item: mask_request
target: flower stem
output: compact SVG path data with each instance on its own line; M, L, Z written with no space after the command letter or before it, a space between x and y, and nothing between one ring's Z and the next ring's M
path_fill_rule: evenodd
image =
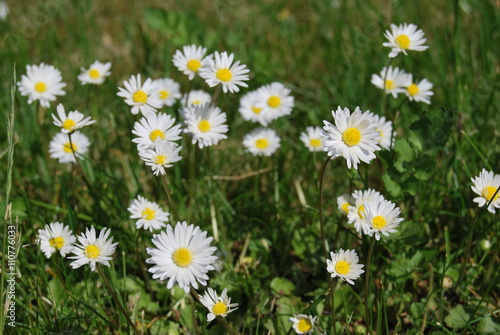
M217 85L215 92L210 103L210 106L215 107L218 101L220 95L221 89L221 85Z
M170 221L173 222L176 220L180 220L173 201L172 196L168 183L168 178L166 175L162 175L161 180L162 178L162 183L166 194L167 196L167 200L169 205L170 215Z
M212 148L208 146L207 150L208 158L208 168L209 174L208 178L210 209L210 213L211 221L213 232L214 239L217 243L219 240L219 231L218 226L217 213L214 198L215 190L213 184L213 173Z
M394 58L390 58L385 70L383 80L383 93L384 93L381 101L381 105L382 115L387 116L387 98L388 92L386 92L386 83L388 71L391 64Z
M334 295L335 295L334 289L335 289L334 285L334 281L332 277L331 276L329 281L330 291L330 299L331 309L332 329L332 334L335 335L336 335L336 330L335 323L336 325L335 316L335 299Z
M328 257L328 250L324 229L323 204L323 183L325 170L328 163L331 159L331 156L327 156L327 158L324 163L321 171L319 183L319 206L320 226L320 230L322 243L324 254L326 260Z
M372 255L376 240L374 236L372 238L366 262L366 266L365 285L364 289L365 303L365 320L367 329L367 333L371 333L371 309L369 304L370 284L370 273L371 261Z

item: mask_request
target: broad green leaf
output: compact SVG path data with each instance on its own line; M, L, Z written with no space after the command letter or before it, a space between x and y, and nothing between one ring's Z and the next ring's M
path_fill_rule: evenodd
M445 318L445 322L447 326L454 329L461 328L465 327L470 318L470 316L465 310L463 305L461 304L460 304L450 310L448 315Z
M272 293L276 296L291 295L291 294L294 289L295 288L293 283L287 279L277 277L272 280L270 285Z

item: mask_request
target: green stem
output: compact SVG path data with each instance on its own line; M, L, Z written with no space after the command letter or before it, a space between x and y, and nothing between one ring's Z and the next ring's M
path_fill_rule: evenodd
M215 191L213 183L213 161L212 148L210 145L207 149L208 161L208 165L207 163L209 173L208 180L209 191L210 213L212 227L214 240L217 242L219 241L219 232L218 225L217 214L214 197Z
M367 333L371 333L371 311L369 301L370 289L369 291L370 285L370 274L371 260L376 239L372 237L366 262L366 266L365 269L366 269L364 293L365 299L365 317L366 321Z
M388 70L394 58L389 58L389 61L386 67L386 69L384 73L383 82L383 96L381 101L381 105L382 115L386 116L387 114L387 95L390 93L386 92L386 82L387 78Z
M326 167L331 159L331 156L327 156L327 158L324 163L321 171L319 183L319 206L320 226L320 230L322 243L324 254L326 260L328 257L328 248L325 235L324 227L323 206L323 185L324 175Z
M336 325L335 318L335 301L334 282L333 278L330 277L329 283L330 289L330 299L331 309L332 329L332 334L335 335L336 335L336 330L335 323Z
M180 219L173 201L171 192L169 187L168 186L168 178L166 175L162 175L161 179L167 198L170 214L170 221L173 222Z
M210 106L215 107L218 101L220 95L221 89L222 91L221 85L217 85L216 90L213 96L211 101Z

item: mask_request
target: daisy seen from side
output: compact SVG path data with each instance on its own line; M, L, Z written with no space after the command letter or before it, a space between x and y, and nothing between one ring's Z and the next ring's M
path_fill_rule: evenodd
M131 213L130 218L136 220L136 228L138 229L142 228L151 232L155 229L160 229L166 226L166 224L169 220L169 212L164 212L158 204L150 201L143 197L139 195L136 199L133 200L127 210Z
M193 44L184 46L182 50L177 50L173 57L173 62L176 67L183 73L188 76L189 80L193 80L196 74L198 74L204 63L206 63L210 58L210 56L205 56L207 49L201 46L197 46Z
M208 287L204 295L200 295L200 302L207 308L209 312L207 315L207 321L213 321L217 317L226 317L230 313L238 308L238 303L231 303L231 298L227 294L227 287L223 290L220 297L214 289Z
M185 120L185 126L186 124L185 132L191 135L193 144L197 143L200 149L204 147L218 144L219 141L227 138L226 134L228 130L228 126L225 124L226 120L226 113L221 112L220 107L213 107L208 104L187 108L183 112Z
M410 101L423 102L430 105L430 98L435 94L432 90L433 84L424 78L419 83L414 83L413 80L410 80L411 84L406 88L406 94Z
M205 66L200 71L200 75L211 88L221 84L224 93L230 92L234 93L239 91L239 86L246 87L249 86L245 83L249 78L249 74L250 70L244 65L240 64L240 61L234 61L234 54L229 54L225 52L220 53L216 51L214 54L214 60L207 61Z
M150 113L140 119L139 121L135 122L132 132L137 137L132 140L133 143L137 143L139 149L153 148L154 144L157 140L174 141L180 140L182 131L181 125L175 125L175 118L174 118L167 114L159 112L161 113Z
M280 138L277 134L275 130L267 128L259 128L254 130L248 134L244 136L243 140L243 144L248 151L255 156L270 156L275 153L280 146Z
M38 230L38 237L37 241L40 246L41 251L45 254L46 258L50 258L53 254L59 252L62 257L64 257L71 252L73 248L73 243L77 240L69 228L70 227L58 222L53 222L43 228Z
M181 104L183 108L188 107L204 105L205 104L210 103L212 98L210 94L202 90L193 90L183 95L181 99Z
M354 205L354 199L351 195L347 194L340 195L342 196L337 197L337 205L342 214L347 216L349 212L349 208Z
M288 320L293 323L292 327L297 334L311 334L314 329L314 324L317 317L312 317L311 315L301 314L295 314Z
M393 132L392 121L387 121L385 117L374 114L374 122L377 126L376 131L378 131L380 135L379 143L380 147L384 149L391 150L394 145L394 139Z
M396 229L403 220L400 216L401 212L399 208L393 203L384 199L378 199L374 201L366 203L364 211L364 219L365 224L368 228L367 235L372 236L374 235L377 241L380 240L380 235L382 234L386 236L397 231Z
M397 26L393 24L390 25L392 31L386 31L385 36L388 40L388 42L384 42L382 46L388 47L392 49L389 55L390 58L396 57L401 52L406 55L408 50L423 51L429 47L423 44L427 41L424 37L424 32L420 29L414 24L410 24L404 23L403 25Z
M331 252L330 253L331 260L329 259L326 260L327 266L327 270L331 275L332 278L338 277L343 280L348 282L349 284L354 285L354 280L360 277L361 274L365 272L363 269L364 265L359 263L359 258L355 250L346 250L340 249L337 253Z
M40 105L46 108L50 107L50 102L56 100L57 96L65 95L67 93L62 89L67 85L62 80L61 72L53 66L42 63L39 65L26 65L27 73L21 76L21 81L17 83L21 95L28 96L28 103L30 104L34 101L39 101Z
M164 140L156 140L153 148L139 148L139 155L141 159L145 162L147 166L150 166L155 176L166 174L166 168L172 167L174 163L181 160L182 158L179 153L182 147L173 142L168 141Z
M109 261L112 260L112 256L116 249L118 242L113 243L113 237L110 237L110 229L104 228L101 230L98 237L96 237L96 232L94 226L85 229L87 230L78 237L78 242L81 244L76 244L72 252L75 256L67 257L70 259L76 259L70 264L73 269L79 268L84 265L89 264L91 271L95 271L97 262L109 267L110 265Z
M155 83L153 82L151 78L147 78L145 82L142 83L140 73L135 76L133 74L128 81L124 81L123 84L126 88L119 87L119 91L117 95L125 99L125 102L130 106L132 106L131 113L135 115L140 112L144 115L155 112L162 106L162 102L160 98L160 94Z
M56 109L57 111L57 116L53 113L52 116L54 125L60 127L62 133L71 133L85 126L95 123L95 120L91 120L91 117L86 117L81 113L77 111L70 111L67 116L64 107L62 104L58 104Z
M75 155L80 158L87 153L89 148L90 144L88 137L78 131L76 131L71 134L57 133L52 140L49 145L49 149L50 157L56 159L61 163L76 163ZM70 143L69 136L71 136L71 141Z
M307 126L306 131L301 133L300 139L304 144L309 151L312 152L320 151L324 151L325 143L325 139L322 135L322 127L315 127Z
M360 234L368 234L369 228L365 221L365 208L368 202L373 202L380 201L384 200L383 196L377 191L372 189L366 190L357 190L353 192L352 197L354 201L352 206L349 206L348 219L349 224L353 224L356 230Z
M495 173L491 171L487 171L484 167L479 175L471 179L473 184L471 188L473 192L480 195L472 200L477 203L480 208L486 205L491 201L487 209L490 213L495 214L496 212L496 208L500 208L500 190L498 193L497 190L500 186L500 175Z
M388 68L384 67L380 73L380 75L376 74L372 74L371 83L380 89L384 90L387 94L391 94L395 99L399 93L405 93L407 87L411 85L411 74L407 73L403 70L396 67L389 66Z
M263 126L267 126L269 121L266 115L266 111L261 107L256 107L259 103L260 95L258 91L253 91L249 92L243 96L240 100L240 105L238 109L239 113L240 113L244 120L260 123Z
M111 69L111 62L103 63L96 61L90 65L89 69L81 68L82 73L77 77L83 85L87 84L91 84L98 85L102 84L105 80L111 73L110 69Z
M162 78L154 81L154 83L157 87L157 88L162 106L170 106L174 105L177 99L181 98L180 88L180 84L170 78Z

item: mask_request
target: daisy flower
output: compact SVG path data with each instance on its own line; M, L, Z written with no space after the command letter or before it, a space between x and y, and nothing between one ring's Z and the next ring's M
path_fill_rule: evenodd
M231 92L231 93L240 91L238 86L247 87L249 86L244 82L249 79L248 73L250 72L246 65L240 65L240 61L233 62L234 58L234 54L227 55L227 52L214 52L215 60L209 60L206 64L200 71L200 75L210 87L214 87L220 84L222 85L222 89L224 93Z
M55 126L61 127L62 133L71 133L78 129L91 124L95 123L95 120L91 120L91 117L85 118L83 114L77 111L70 111L66 117L65 109L62 104L58 104L57 109L56 107L58 116L52 113L53 122Z
M340 249L339 253L330 252L331 260L327 259L327 270L331 275L332 278L338 277L352 285L354 285L353 281L360 277L361 274L365 272L365 271L361 269L365 266L359 263L359 258L355 251L356 250L346 250Z
M111 66L111 62L104 63L98 62L100 61L96 61L91 64L88 70L82 67L81 69L82 73L77 77L83 85L88 84L92 84L99 85L103 83L106 78L111 74L110 70Z
M9 12L9 8L5 1L0 1L0 19L5 20Z
M266 116L266 111L261 107L256 107L259 103L260 95L258 91L253 91L249 92L243 96L240 100L239 112L245 120L259 123L263 126L267 126L269 120Z
M384 42L382 46L388 47L392 49L389 55L390 59L391 58L395 57L401 52L407 55L407 50L424 51L429 47L422 44L426 42L423 31L413 24L404 23L403 25L397 26L391 23L391 31L386 31L384 36L388 39L389 42Z
M57 133L52 140L49 145L49 152L51 158L58 159L59 163L69 163L71 162L76 163L76 161L73 152L78 156L86 154L90 145L88 138L84 135L77 131L70 135L71 137L71 144L69 138L69 134Z
M473 199L474 202L478 203L479 207L483 207L491 201L491 202L487 209L491 213L495 214L496 208L500 208L500 190L498 193L497 190L500 186L500 175L487 170L483 168L483 169L477 177L471 179L473 183L472 190L479 196Z
M263 128L258 128L243 137L243 144L249 152L256 156L271 156L280 146L280 138L277 134L273 129Z
M106 266L110 266L109 260L112 260L112 256L114 253L118 242L112 243L113 237L109 238L110 230L104 227L96 239L96 231L92 225L91 229L86 228L86 232L81 234L78 238L80 244L75 246L72 252L76 255L67 258L76 260L70 264L73 269L78 268L86 264L90 264L91 271L95 271L96 263L100 263Z
M164 140L157 140L154 144L154 148L139 148L139 155L142 160L145 161L146 165L150 166L154 174L155 175L165 175L165 168L172 167L174 163L182 159L179 153L182 147L177 145L176 143Z
M181 97L180 89L180 85L172 79L168 78L164 78L160 79L154 80L154 84L156 84L162 106L170 106L174 105L175 101Z
M28 96L28 102L30 105L33 101L38 100L41 106L48 108L50 105L50 101L54 101L58 95L65 95L66 93L63 89L67 84L62 82L61 72L53 66L42 63L39 65L27 65L27 74L21 76L21 81L17 83L21 95Z
M185 123L186 127L185 132L191 134L192 138L192 143L194 144L198 143L200 149L206 146L210 146L218 144L219 141L228 137L224 134L228 132L228 126L225 124L226 120L226 113L222 113L219 107L212 107L208 104L206 104L201 106L188 108L184 111Z
M311 152L320 151L324 151L325 143L325 139L322 135L322 127L306 127L306 132L301 132L300 139L308 149Z
M354 191L352 195L353 200L353 205L349 207L348 218L348 222L355 225L354 226L356 230L359 234L368 234L369 228L364 220L365 218L365 207L368 202L373 202L385 200L379 192L372 189L369 189L364 191L358 190Z
M397 67L388 66L390 67L384 67L379 75L375 74L372 74L371 83L380 89L384 90L387 94L391 94L395 99L398 93L406 93L406 87L411 86L412 76ZM385 83L383 82L385 77Z
M323 134L326 138L325 143L325 149L332 158L343 156L347 162L347 167L357 169L357 165L362 161L368 163L377 156L373 153L380 149L378 142L380 138L380 134L376 129L377 125L374 122L374 118L372 113L368 111L362 113L358 106L352 114L348 108L343 109L339 106L337 111L331 111L335 122L335 125L327 121L323 121L325 125Z
M393 203L384 199L379 199L375 201L366 203L364 211L364 219L365 224L368 228L367 235L371 236L375 235L376 241L380 240L380 234L387 236L391 233L394 233L399 224L404 219L399 217L401 213L400 209Z
M40 248L47 258L50 258L52 254L57 252L58 250L63 258L73 250L73 244L76 240L68 226L65 226L61 223L57 222L53 222L41 229L38 230L38 237L37 241L40 246Z
M256 105L257 108L262 108L262 111L269 121L276 119L282 116L291 114L292 109L294 106L294 97L290 95L291 91L282 84L278 82L273 82L273 83L266 85L262 87L258 90L260 96Z
M182 108L196 106L205 104L210 103L212 98L210 94L202 90L193 90L188 93L184 94L181 99Z
M311 333L314 329L314 323L317 317L313 317L309 315L301 314L294 314L294 316L288 320L293 323L293 327L294 331L298 334L307 334Z
M140 112L144 115L155 111L163 105L156 85L149 77L142 85L140 73L136 76L132 75L128 81L124 81L125 88L119 87L119 91L117 95L124 98L126 103L131 106L132 106L131 113L135 115Z
M176 67L186 75L188 75L189 80L195 79L194 77L200 70L205 62L210 59L210 56L205 57L207 49L200 46L192 45L183 46L183 51L177 50L173 57L173 62Z
M353 206L354 204L354 199L351 195L347 194L340 195L342 196L337 197L337 204L338 208L342 213L343 214L347 216L349 212L349 207Z
M159 229L165 227L167 222L169 221L169 213L163 211L157 203L149 201L140 195L132 201L128 209L131 214L130 219L137 219L136 224L137 229L143 228L151 232L155 229Z
M226 317L228 313L229 313L237 309L238 304L236 303L231 304L231 299L227 295L227 287L223 290L220 296L218 296L216 291L209 287L205 293L205 294L200 296L200 302L210 311L207 315L207 321L213 321L217 316L222 317Z
M378 140L380 147L389 150L393 147L394 143L394 139L392 135L393 130L392 123L391 121L386 121L386 118L383 116L381 117L375 114L374 115L374 122L377 126L376 132L377 131L378 131L380 135L380 139ZM392 144L391 141L391 137L392 139Z
M410 101L415 101L419 102L420 101L430 105L430 98L435 93L430 90L433 88L433 84L428 81L428 80L424 78L418 83L413 83L412 79L410 82L411 83L406 89L406 94Z
M134 124L134 128L131 132L138 137L133 139L132 142L137 143L139 149L153 148L156 140L175 141L181 139L181 125L174 125L175 121L170 115L162 113L149 113Z
M178 222L173 229L171 225L167 225L167 230L153 236L152 242L156 248L146 248L147 253L152 257L145 261L149 264L155 264L148 271L153 274L153 279L166 280L168 277L167 288L170 289L177 283L188 294L191 285L194 289L198 289L198 283L206 287L208 278L207 272L214 269L213 263L219 258L213 255L217 248L209 246L213 239L212 237L207 237L207 232L201 231L199 227L195 227L193 224L189 225L185 222Z

